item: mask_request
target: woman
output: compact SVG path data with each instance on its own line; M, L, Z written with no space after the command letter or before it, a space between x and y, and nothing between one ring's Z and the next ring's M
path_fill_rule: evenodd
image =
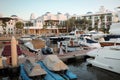
M60 48L59 52L59 55L63 55L63 49L62 42L60 42L59 50Z

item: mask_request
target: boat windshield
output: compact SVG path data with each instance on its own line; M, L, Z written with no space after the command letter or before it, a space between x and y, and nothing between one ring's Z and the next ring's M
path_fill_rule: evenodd
M96 41L86 38L87 43L98 43Z

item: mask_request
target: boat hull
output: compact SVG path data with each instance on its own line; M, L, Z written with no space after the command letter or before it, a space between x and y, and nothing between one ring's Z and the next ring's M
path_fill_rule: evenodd
M120 74L120 66L119 68L120 65L116 66L113 66L117 63L115 62L116 63L112 62L114 64L108 64L98 61L97 61L93 59L87 59L87 62L92 64L94 66L107 70ZM120 64L120 61L118 61L117 64ZM112 61L108 62L111 63L111 62Z
M119 45L120 45L120 43L108 42L100 42L101 47L108 46Z
M120 74L120 50L117 45L117 47L116 47L112 46L110 47L106 47L99 49L97 49L93 51L90 53L88 54L92 56L90 57L94 57L94 60L93 58L89 58L88 57L87 62L93 65L94 66L102 68L110 71L115 72Z

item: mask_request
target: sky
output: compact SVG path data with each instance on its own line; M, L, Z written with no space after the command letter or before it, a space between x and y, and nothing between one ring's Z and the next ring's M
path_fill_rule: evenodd
M26 20L30 18L31 13L34 13L36 17L38 17L46 13L47 12L51 12L53 14L57 14L59 12L65 14L65 13L69 13L70 15L77 14L77 15L86 14L87 12L91 12L95 13L95 12L99 11L100 6L104 6L107 9L111 11L114 11L115 8L119 6L120 6L120 0L0 0L0 14L4 15L2 16L6 16L8 17L12 15L16 15L21 18Z

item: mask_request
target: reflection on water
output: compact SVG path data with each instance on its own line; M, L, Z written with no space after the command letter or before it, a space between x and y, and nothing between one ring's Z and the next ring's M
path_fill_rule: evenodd
M84 61L74 61L76 62L67 63L69 67L70 70L78 76L78 80L120 80L120 74L114 73L103 69L99 68L92 66L94 67L87 66L88 63Z

